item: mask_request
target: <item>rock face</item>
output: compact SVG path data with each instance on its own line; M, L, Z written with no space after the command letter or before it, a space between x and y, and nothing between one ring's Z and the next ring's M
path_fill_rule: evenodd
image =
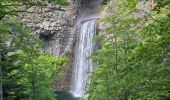
M74 58L74 54L76 42L77 37L76 26L80 17L84 18L85 17L97 11L99 11L100 6L99 6L102 2L104 0L72 0L71 2L70 0L70 5L65 7L55 4L48 4L48 6L37 7L33 6L26 10L31 13L22 13L21 17L20 18L21 20L27 23L27 25L33 29L33 34L37 35L40 39L44 41L44 45L42 47L46 52L50 52L54 54L57 57L59 57L63 55L63 54L67 55L68 59L68 65L64 66L61 70L58 76L61 76L56 78L54 83L54 87L53 87L55 91L62 91L69 90L70 88L72 73Z
M71 34L70 35L70 30L72 26L70 23L72 21L67 19L68 14L67 11L58 11L58 8L66 9L58 5L53 4L49 4L47 7L43 8L34 7L30 8L30 11L33 11L38 13L24 14L23 18L22 18L24 22L28 23L28 27L29 26L34 29L33 34L35 34L36 35L45 42L43 49L46 51L49 51L56 55L57 57L61 56L63 52L67 52L66 48L70 48L68 47L67 47L70 40Z
M42 47L46 52L50 52L54 54L57 57L59 57L63 55L64 53L69 58L68 65L63 67L60 72L59 75L61 77L57 77L55 80L54 85L54 89L55 91L59 91L68 90L70 87L72 68L72 64L74 56L74 48L76 36L76 34L74 31L74 24L75 22L78 5L78 4L73 3L66 7L65 8L56 4L48 4L48 6L38 7L34 7L34 6L28 9L29 12L34 12L32 13L22 13L21 17L20 19L25 22L26 22L27 26L31 27L33 30L33 32L32 33L37 36L42 40L44 41L44 45Z
M146 13L148 13L153 9L156 4L153 2L155 0L151 0L145 1L146 0L142 0L140 1L136 4L136 8L140 11L131 14L132 17L139 18L143 17ZM116 0L106 0L104 1L108 1L107 4L107 5L103 10L101 13L101 19L109 16L113 16L116 11L115 7L113 7L117 4L116 3L115 4ZM106 21L103 21L99 23L98 26L98 33L101 34L105 34L105 28L107 28L110 24L110 23Z

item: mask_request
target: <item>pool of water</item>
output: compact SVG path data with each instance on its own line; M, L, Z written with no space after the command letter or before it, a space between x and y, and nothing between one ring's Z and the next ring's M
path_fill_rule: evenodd
M57 100L79 100L79 98L72 97L74 96L70 93L65 91L58 91L60 92L56 92L57 96Z

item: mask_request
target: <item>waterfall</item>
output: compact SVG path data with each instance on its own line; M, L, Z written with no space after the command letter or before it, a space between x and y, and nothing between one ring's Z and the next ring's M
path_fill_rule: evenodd
M85 96L85 92L86 86L90 81L89 80L90 71L91 73L93 69L93 64L91 59L87 58L90 57L93 52L94 47L93 38L96 32L96 20L94 19L90 19L92 20L83 21L78 30L79 35L78 38L78 42L75 55L75 62L74 66L73 79L71 89L71 93L76 97L81 97Z

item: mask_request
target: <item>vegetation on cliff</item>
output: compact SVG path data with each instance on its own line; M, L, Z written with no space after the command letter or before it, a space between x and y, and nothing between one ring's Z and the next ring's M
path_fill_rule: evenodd
M17 16L20 12L35 13L37 12L27 12L27 9L32 6L47 6L46 2L38 0L0 0L0 59L0 76L0 99L3 100L56 100L55 94L54 93L52 89L52 83L54 78L62 66L66 63L66 59L65 57L57 58L52 55L53 54L45 53L41 50L40 49L42 45L42 41L41 41L35 36L31 34L31 29L27 27L24 23L20 22L16 18ZM60 0L58 1L56 0L54 1L60 4L64 4L66 0Z
M142 4L147 6L140 7L141 0L103 0L112 2L112 5L108 5L107 12L112 12L110 16L106 16L99 22L106 22L108 26L104 29L104 34L100 34L95 38L100 47L92 56L93 60L98 63L98 67L96 67L96 71L92 73L91 80L87 90L89 100L170 100L170 27L170 0L142 0ZM57 58L50 53L46 53L41 50L42 41L32 34L32 30L23 23L18 21L17 17L21 12L32 13L38 13L33 11L28 11L27 9L33 6L46 6L48 2L57 3L63 5L67 4L66 0L0 0L0 100L55 100L56 98L53 90L52 89L52 83L60 69L67 61L66 57ZM59 6L58 10L62 10ZM110 11L113 7L114 11Z
M93 57L92 57L94 61L99 63L99 65L94 73L91 77L91 83L88 89L89 96L89 100L169 100L170 96L170 58L170 54L169 56L170 48L170 5L169 7L170 1L168 0L149 0L143 4L149 4L150 11L144 10L136 6L140 0L113 0L113 5L108 7L108 11L113 7L115 8L114 13L110 16L106 17L101 20L110 24L105 30L106 34L102 34L97 37L97 41L98 41L101 47L98 51L94 53Z

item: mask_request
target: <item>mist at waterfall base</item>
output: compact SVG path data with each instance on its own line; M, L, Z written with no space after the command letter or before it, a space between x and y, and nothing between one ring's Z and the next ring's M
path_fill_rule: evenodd
M71 88L70 92L57 92L58 96L57 100L79 100L80 97L87 98L86 89L86 87L90 82L89 78L90 74L93 70L93 64L91 59L89 58L92 54L94 49L94 45L93 40L94 36L96 33L96 19L92 19L84 21L80 24L80 25L78 29L78 39L76 48L75 59L73 73L73 77L72 81Z

